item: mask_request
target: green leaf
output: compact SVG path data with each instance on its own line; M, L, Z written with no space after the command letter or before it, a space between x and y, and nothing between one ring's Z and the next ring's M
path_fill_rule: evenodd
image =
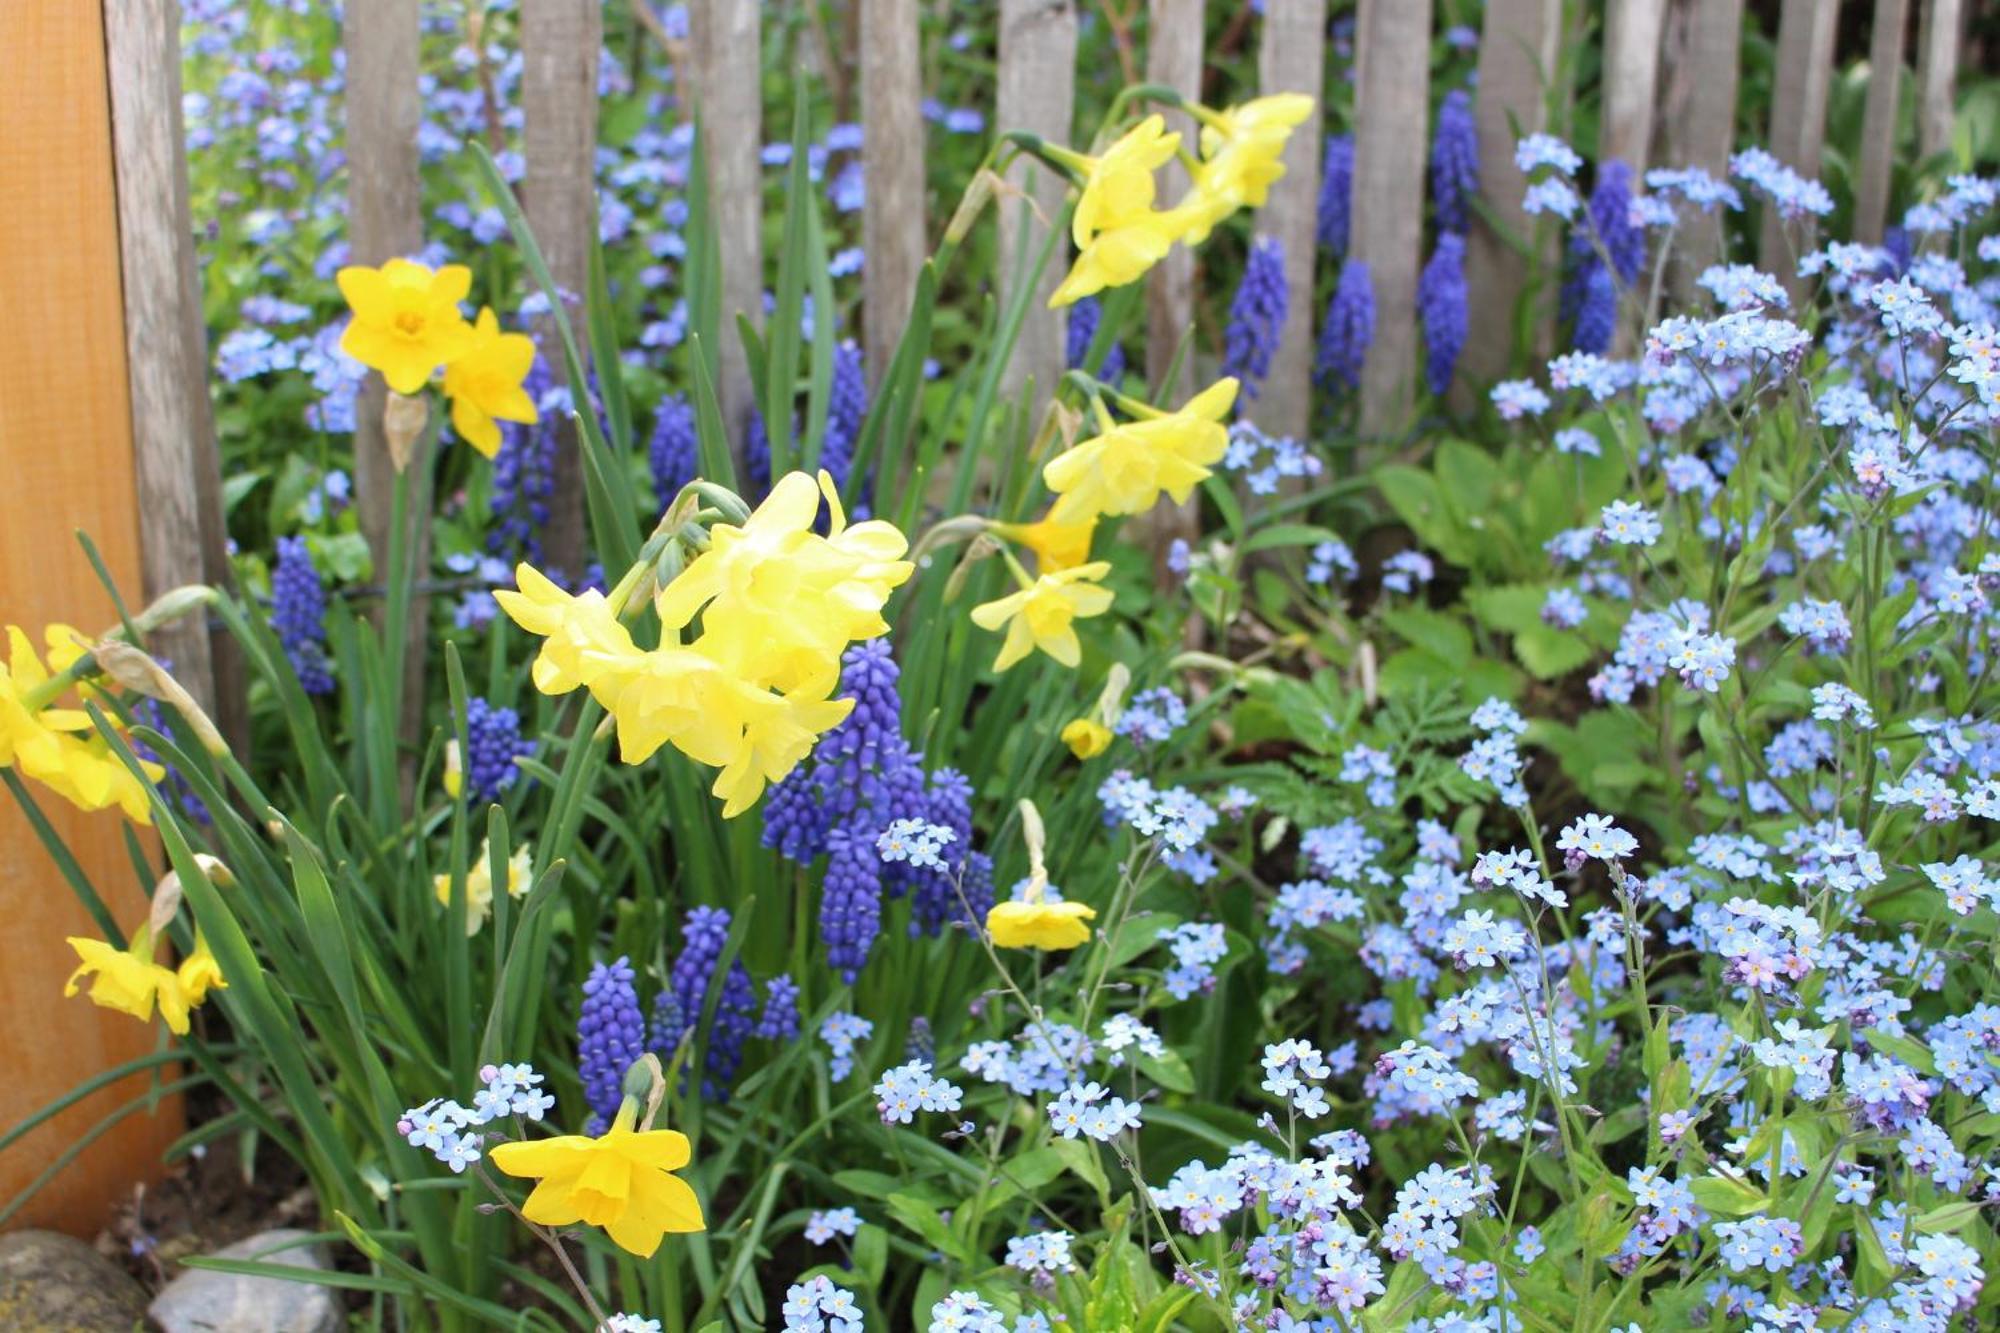
M1769 1206L1769 1197L1745 1181L1717 1175L1707 1175L1690 1182L1690 1190L1697 1203L1711 1212L1733 1217L1747 1215L1766 1210Z

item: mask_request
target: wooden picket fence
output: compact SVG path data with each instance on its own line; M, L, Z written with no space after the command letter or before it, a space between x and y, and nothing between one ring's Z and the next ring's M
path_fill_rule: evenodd
M116 51L113 92L133 357L136 463L153 504L145 516L149 585L218 574L219 510L208 417L182 164L171 0L103 0ZM1419 352L1414 299L1425 208L1433 0L1360 0L1354 34L1357 80L1353 126L1325 127L1317 115L1293 136L1284 177L1255 225L1283 245L1292 292L1311 292L1323 129L1351 129L1356 137L1351 252L1371 265L1377 324L1361 390L1361 432L1386 437L1409 427ZM1736 139L1736 84L1746 0L1612 0L1604 7L1600 150L1633 166L1696 164L1720 175ZM862 324L866 367L879 377L902 331L918 272L951 201L925 206L918 0L850 0L860 68L839 72L842 87L859 87L866 179ZM1475 98L1485 210L1467 247L1473 339L1462 366L1474 386L1503 375L1517 355L1509 335L1527 271L1514 238L1535 232L1521 212L1513 140L1546 124L1566 33L1562 0L1487 0ZM605 0L520 0L526 210L560 286L584 291L594 218L589 166L596 125L595 74ZM761 310L764 123L760 98L762 6L752 0L691 0L689 40L672 44L648 0L608 0L632 6L644 30L665 43L702 111L724 278L723 319ZM350 0L345 8L352 250L359 262L416 250L422 235L418 165L418 0ZM1920 141L1926 154L1948 142L1963 0L1873 0L1872 84L1858 178L1857 235L1879 238L1886 218L1897 95L1912 7L1922 7L1915 63ZM1076 0L1000 0L995 126L1070 137L1079 15ZM1780 0L1776 84L1764 140L1782 160L1818 174L1841 0ZM1268 0L1259 38L1258 88L1233 92L1321 91L1326 77L1328 0ZM1268 431L1297 435L1309 428L1314 303L1295 295L1256 416ZM1147 0L1143 36L1147 78L1198 94L1208 16L1202 0ZM1182 342L1193 313L1194 258L1180 251L1149 279L1147 368L1156 375ZM393 490L379 423L379 384L361 410L355 472L364 530L379 551L386 540ZM1062 316L1033 303L1008 383L1052 386L1062 369ZM553 527L544 544L561 559L582 549L583 529L578 451L560 449ZM749 369L736 339L724 337L719 375L722 409L739 431L752 403ZM423 507L412 504L409 538L420 562L428 542ZM1050 216L1056 199L1046 174L1020 172ZM1027 211L1001 208L1005 256ZM175 654L202 680L208 668L199 644ZM179 329L178 338L141 338L139 324ZM1764 262L1775 263L1778 238L1765 235Z

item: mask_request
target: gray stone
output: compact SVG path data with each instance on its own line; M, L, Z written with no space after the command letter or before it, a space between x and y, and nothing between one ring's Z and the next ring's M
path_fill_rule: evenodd
M52 1231L26 1230L0 1236L0 1327L17 1333L129 1333L139 1327L145 1311L145 1292L136 1280L83 1241Z
M307 1282L188 1269L171 1281L152 1302L148 1312L154 1325L164 1333L338 1333L345 1323L336 1290ZM263 1262L317 1270L332 1268L324 1249L316 1245L273 1251L276 1247L303 1240L308 1233L291 1228L264 1232L228 1246L210 1257Z

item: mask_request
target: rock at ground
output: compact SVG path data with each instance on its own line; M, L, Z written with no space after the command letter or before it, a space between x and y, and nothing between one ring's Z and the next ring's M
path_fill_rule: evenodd
M133 1278L86 1243L52 1231L28 1230L0 1235L0 1327L15 1333L127 1333L139 1326L145 1312L145 1292Z
M148 1312L154 1325L164 1333L338 1333L344 1322L335 1290L306 1282L188 1268L167 1285L152 1302ZM323 1249L314 1245L273 1251L277 1247L302 1240L308 1233L288 1228L260 1233L222 1249L211 1257L253 1261L322 1270L332 1267Z

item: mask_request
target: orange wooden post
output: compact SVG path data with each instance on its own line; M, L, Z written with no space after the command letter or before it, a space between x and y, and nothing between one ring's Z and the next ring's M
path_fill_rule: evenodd
M0 476L7 478L6 521L0 532L0 619L38 632L46 621L67 621L93 633L112 623L114 612L72 535L78 528L91 534L123 592L138 594L141 572L104 30L98 5L0 4L0 199L0 290L8 293L9 318L0 322ZM8 927L0 936L0 1009L11 1016L1 1037L0 1126L11 1126L89 1077L152 1049L159 1029L60 993L73 962L63 937L97 932L10 799L0 799L0 902ZM12 1222L93 1234L134 1181L156 1173L162 1151L182 1126L179 1103L169 1098L156 1112L130 1115L89 1148ZM111 812L85 815L38 789L36 795L122 923L136 923L144 909ZM0 1154L0 1201L11 1198L89 1127L146 1090L141 1074L91 1096Z

